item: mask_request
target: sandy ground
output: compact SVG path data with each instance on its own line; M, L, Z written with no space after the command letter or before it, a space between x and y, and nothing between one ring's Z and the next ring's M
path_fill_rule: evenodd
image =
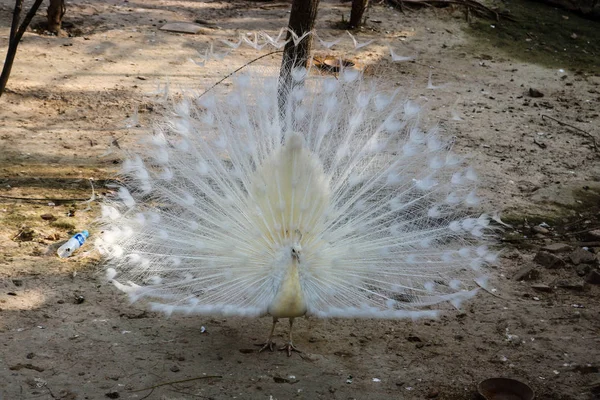
M449 310L436 321L300 320L295 328L295 342L304 351L289 358L281 352L257 354L256 349L268 332L271 320L164 316L145 311L144 304L130 305L124 295L103 281L98 257L89 244L66 261L53 256L57 246L74 232L92 226L99 204L84 202L91 197L90 177L100 197L107 192L106 182L118 168L119 152L112 143L116 140L123 149L131 146L161 112L153 92L168 81L175 92L186 87L205 88L249 58L244 53L200 68L190 61L214 39L231 39L239 33L261 29L274 33L287 24L289 4L282 2L222 1L73 1L68 4L66 34L58 38L28 31L21 43L5 95L0 98L0 399L227 399L317 399L475 399L478 381L499 376L516 378L531 385L539 399L600 399L600 291L592 276L598 267L600 168L593 138L600 140L600 57L596 52L595 65L541 65L513 55L469 29L460 9L426 9L401 12L379 3L371 8L362 38L383 38L404 55L417 55L416 63L380 64L379 71L430 110L426 116L456 138L455 151L470 155L483 178L482 192L515 228L506 230L501 264L490 272L493 291L483 292L462 311ZM342 13L348 20L349 4L325 1L321 6L316 29L327 38L338 37ZM210 20L196 36L159 31L164 22ZM6 47L13 1L0 0L0 49ZM532 261L543 245L566 243L571 247L555 255L559 260ZM385 48L375 47L360 62L382 59ZM538 36L517 37L548 47ZM277 329L277 341L283 342L286 323ZM439 90L427 89L429 71ZM541 91L545 97L532 97L529 88ZM514 274L529 267L522 282ZM575 42L565 53L584 49ZM573 251L585 251L584 263ZM576 17L556 10L567 19Z

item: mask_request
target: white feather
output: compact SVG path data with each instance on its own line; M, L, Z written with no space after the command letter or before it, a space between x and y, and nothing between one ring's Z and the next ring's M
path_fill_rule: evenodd
M118 201L102 207L103 236L97 246L108 253L107 276L117 287L129 293L133 299L151 298L153 309L169 314L175 312L251 316L268 314L291 317L307 314L319 317L404 318L436 317L437 312L429 307L441 303L459 305L476 293L468 287L497 256L484 247L493 232L488 215L473 215L469 208L481 202L475 191L476 173L448 150L451 144L434 130L420 128L420 106L401 97L400 92L380 89L357 69L344 68L338 81L301 68L291 71L295 85L287 112L280 118L278 103L278 73L266 76L250 72L238 75L231 86L216 86L211 94L193 97L175 106L161 126L162 132L122 164L123 183ZM276 38L266 35L244 35L240 40L255 48L281 42L281 34ZM350 35L357 48L364 45ZM291 34L294 43L304 38ZM227 43L236 48L240 43Z

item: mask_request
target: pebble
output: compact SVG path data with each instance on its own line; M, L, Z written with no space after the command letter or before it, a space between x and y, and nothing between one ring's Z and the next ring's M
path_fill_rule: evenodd
M241 352L239 353L246 354L254 353L255 351L254 349L243 348L238 350Z
M170 371L173 372L179 372L180 370L180 368L176 365L174 365L170 367Z
M588 234L591 238L596 239L600 239L600 229L596 229L588 232Z
M585 288L585 282L581 280L561 280L556 282L556 286L563 289L566 289L578 291L583 291Z
M544 292L548 292L548 293L552 292L552 287L549 286L544 284L534 284L530 286L532 287L531 288L537 291Z
M173 23L169 23L164 25L159 28L161 30L179 33L197 34L205 29L198 25L190 23L180 22L175 22Z
M561 253L573 250L571 246L565 243L552 243L541 248L541 250L546 251L550 253Z
M581 248L578 248L568 255L571 261L574 265L578 265L583 263L587 264L592 263L596 260L596 256L592 253Z
M516 281L528 281L538 279L540 274L538 269L537 271L536 266L530 265L526 265L518 270L513 276L512 279Z
M544 94L540 91L534 88L530 88L528 92L529 96L533 98L540 98L544 97Z
M565 266L565 262L560 258L551 253L544 251L539 251L534 258L534 261L543 266L549 269L555 269L560 268Z
M574 266L574 268L578 276L582 277L588 274L592 271L592 266L588 264L582 264Z
M600 272L597 270L592 270L586 278L586 282L588 283L597 285L600 284Z

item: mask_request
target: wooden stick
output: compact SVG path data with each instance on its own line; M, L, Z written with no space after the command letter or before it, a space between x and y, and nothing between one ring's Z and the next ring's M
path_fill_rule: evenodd
M212 378L222 378L222 376L218 375L209 375L207 376L203 376L192 378L175 381L166 382L149 387L130 391L131 393L154 389L163 386L175 384L179 383L183 383L192 381L197 380Z

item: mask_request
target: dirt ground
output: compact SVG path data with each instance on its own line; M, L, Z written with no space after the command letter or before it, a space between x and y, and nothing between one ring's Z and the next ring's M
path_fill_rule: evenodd
M288 22L288 2L256 1L72 0L67 5L65 34L57 37L30 30L21 42L6 93L0 99L0 399L289 399L476 399L478 382L491 377L513 377L529 384L540 399L600 399L600 295L597 254L600 250L600 165L596 141L600 141L600 48L600 25L569 13L535 4L540 13L560 22L533 21L566 40L558 44L534 30L510 31L520 25L479 19L469 25L461 8L398 10L376 2L368 12L366 28L358 34L362 39L383 38L403 55L418 55L415 61L382 67L390 84L406 86L407 96L426 104L428 120L437 121L455 140L455 151L471 156L483 179L482 193L514 228L507 228L500 243L504 248L500 265L490 271L492 291L482 291L463 311L449 310L437 321L299 320L295 327L295 342L304 351L289 358L282 352L257 354L255 345L264 341L271 320L173 316L169 318L146 311L143 304L129 304L125 296L101 279L101 262L89 243L66 261L54 256L57 246L75 232L90 227L100 207L91 198L91 178L98 197L110 190L105 185L118 168L120 154L113 141L127 150L161 112L154 94L158 84L169 82L172 90L207 87L244 61L244 53L201 68L190 61L214 39L231 39L240 33L259 30L275 33ZM343 35L342 14L348 21L349 3L323 1L320 7L316 31L329 39ZM166 22L198 20L203 27L197 36L158 30ZM0 49L6 50L13 0L0 0ZM374 47L360 62L383 57L386 48ZM569 246L536 256L542 246L561 243ZM280 324L276 340L283 343L286 323ZM438 90L427 89L429 72ZM513 12L514 4L500 3L504 11Z

